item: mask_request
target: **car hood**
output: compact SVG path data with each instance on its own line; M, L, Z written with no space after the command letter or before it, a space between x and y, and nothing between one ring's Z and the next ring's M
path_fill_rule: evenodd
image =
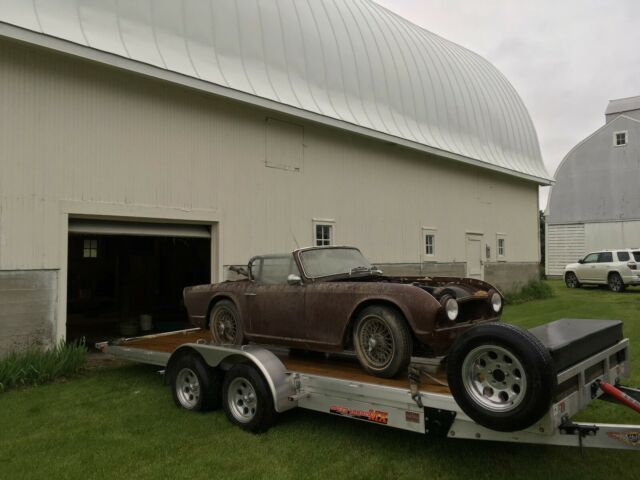
M458 277L389 276L371 275L363 276L343 276L324 281L337 282L357 282L411 285L424 290L428 292L435 297L439 298L443 295L448 293L459 299L475 297L481 297L485 298L490 290L500 293L496 288L486 282L474 279Z

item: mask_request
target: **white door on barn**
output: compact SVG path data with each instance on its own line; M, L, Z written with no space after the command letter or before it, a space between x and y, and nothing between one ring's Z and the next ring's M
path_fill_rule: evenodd
M483 280L484 274L482 252L482 235L476 234L467 234L466 239L466 258L467 268L466 277Z

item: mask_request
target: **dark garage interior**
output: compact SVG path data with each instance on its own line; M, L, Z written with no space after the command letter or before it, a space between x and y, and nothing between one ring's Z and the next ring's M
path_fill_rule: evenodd
M68 258L67 323L67 338L71 340L85 338L88 344L110 338L176 330L188 327L187 317L182 298L182 291L185 286L210 282L211 266L211 240L207 238L195 238L150 236L70 234Z

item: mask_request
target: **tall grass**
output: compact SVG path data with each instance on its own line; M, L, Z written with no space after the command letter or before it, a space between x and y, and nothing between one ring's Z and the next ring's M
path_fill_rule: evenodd
M38 385L58 378L72 375L79 372L85 364L87 355L87 349L83 341L70 343L60 342L53 348L46 350L34 348L21 352L12 352L5 356L0 358L0 392L5 391L13 387L25 385Z
M554 296L553 288L546 282L541 280L530 280L527 284L504 295L506 304L512 304L510 305L521 304L530 301L550 298Z

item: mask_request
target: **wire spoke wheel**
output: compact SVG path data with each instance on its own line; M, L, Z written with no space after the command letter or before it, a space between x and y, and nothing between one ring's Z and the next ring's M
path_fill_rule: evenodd
M193 409L197 406L200 398L201 388L198 377L192 369L184 367L180 370L176 378L176 383L175 387L177 396L180 403L184 408Z
M508 412L518 407L525 397L527 388L527 380L524 368L518 358L505 348L494 345L482 345L470 351L462 366L462 379L464 387L470 397L485 409L495 412Z
M230 383L228 390L227 399L229 410L236 420L242 423L249 423L255 416L258 404L258 400L255 389L249 380L243 377L237 377Z
M377 316L368 316L362 320L362 323L359 329L358 340L360 348L367 360L376 368L382 368L388 365L392 360L396 351L396 347L392 332L386 322L381 318Z
M216 310L211 321L212 332L214 339L217 343L228 344L234 344L238 333L238 322L235 313L224 307Z

